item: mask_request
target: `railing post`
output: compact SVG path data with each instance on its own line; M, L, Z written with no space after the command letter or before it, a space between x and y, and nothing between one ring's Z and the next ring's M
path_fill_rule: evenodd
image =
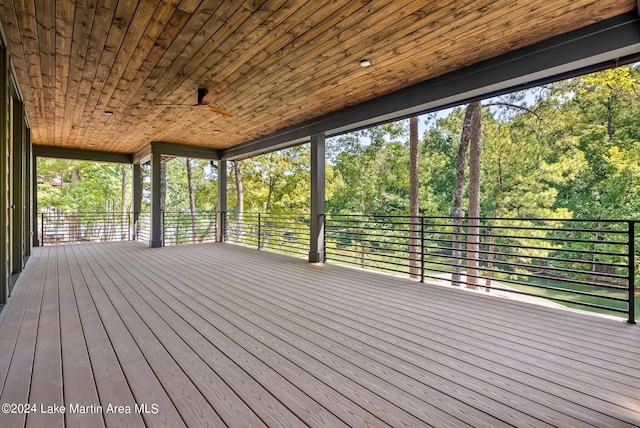
M631 220L628 223L628 318L627 322L631 324L635 324L635 221Z
M424 274L425 268L425 218L420 216L421 221L420 230L421 254L420 261L421 265L420 272L420 282L424 284L425 272Z
M132 240L137 241L138 241L139 237L140 227L140 219L139 221L140 213L138 212L134 212L133 217L133 235Z
M44 220L44 212L41 213L41 227L40 231L41 235L41 245L44 246L45 244L45 239Z
M323 242L323 249L325 249L323 253L323 263L326 263L326 258L327 254L326 250L326 216L327 218L326 213L325 214L321 214L321 221L323 228L325 232L322 236Z
M180 245L180 239L179 235L180 231L181 213L179 213L177 214L176 227L176 245Z
M160 246L163 247L165 246L166 234L166 218L165 213L166 212L162 211L161 216L161 230L162 232L161 237L162 237L161 241Z
M226 242L228 238L228 227L227 216L227 212L223 212L221 216L222 226L220 225L215 226L218 227L222 227L222 242Z
M258 250L262 249L261 248L261 238L262 234L261 227L261 213L258 213Z

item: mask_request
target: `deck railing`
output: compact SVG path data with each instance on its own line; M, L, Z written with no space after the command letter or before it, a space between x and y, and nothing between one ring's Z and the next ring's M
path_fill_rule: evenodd
M410 276L422 281L426 280L484 290L488 292L511 293L548 299L566 306L593 310L606 313L624 313L631 323L635 317L635 278L637 274L635 232L636 221L493 218L465 219L458 221L451 217L425 217L342 215L326 215L326 259L333 261Z
M178 245L192 243L215 242L217 229L216 212L197 212L193 214L186 212L163 212L163 245Z
M420 280L466 287L493 293L508 293L546 299L566 306L613 314L626 314L630 323L635 320L640 297L635 297L638 272L636 249L640 249L636 232L637 220L580 220L501 218L455 219L451 217L428 217L345 215L326 214L325 219L325 259L330 261L407 276ZM39 232L42 245L84 242L102 242L134 239L149 240L149 213L140 213L134 226L130 214L98 213L65 213L39 213ZM226 216L225 241L263 249L307 256L309 252L309 218L307 214L231 213ZM215 241L217 229L216 214L212 213L162 213L162 235L164 245L172 245Z
M132 239L131 218L130 213L82 212L74 213L52 212L40 212L38 216L39 241L41 245L58 245L71 243L125 241Z
M309 216L304 214L259 213L246 212L242 213L228 213L225 232L225 241L263 249L308 256L309 248Z
M143 212L136 216L138 222L134 225L135 231L135 235L134 239L140 241L150 241L151 235L151 217L149 212Z

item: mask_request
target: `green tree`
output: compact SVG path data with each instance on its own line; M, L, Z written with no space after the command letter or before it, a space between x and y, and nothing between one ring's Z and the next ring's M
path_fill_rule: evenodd
M329 162L336 174L332 196L328 200L327 207L329 212L340 214L390 214L407 213L409 208L409 168L408 141L402 141L406 136L406 124L401 122L372 128L338 137L329 142Z
M130 192L130 174L123 178L123 170L121 165L90 162L43 158L39 158L37 166L38 172L38 209L43 210L49 210L53 209L67 213L86 212L105 212L119 213L130 209L126 205ZM123 199L123 184L125 189L125 196Z
M309 199L310 189L309 185L310 159L309 149L307 145L303 145L240 161L234 168L238 168L241 175L244 198L244 211L252 212L289 213L307 212L310 206ZM231 191L228 206L237 208L238 200L235 194ZM230 186L236 186L235 171L230 178Z

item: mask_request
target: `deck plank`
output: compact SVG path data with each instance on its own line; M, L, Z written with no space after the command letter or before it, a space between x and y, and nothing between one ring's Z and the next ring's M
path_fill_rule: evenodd
M140 278L143 283L153 283L159 287L148 291L159 294L165 302L173 302L170 307L195 326L201 334L214 344L225 349L231 348L243 357L235 360L245 366L247 358L251 364L247 369L254 372L258 368L268 372L282 374L269 382L270 390L278 396L286 398L289 405L294 407L300 399L300 390L309 394L311 390L316 400L330 409L341 419L350 425L381 426L382 422L370 414L364 409L351 402L348 398L334 391L327 384L320 381L286 359L281 358L277 352L269 348L265 348L261 343L212 309L200 304L198 300L193 300L186 294L177 290L174 284L157 275L157 271L154 266L147 268L138 262L134 269L147 276ZM335 419L323 412L324 416L319 415L312 404L307 401L306 405L313 407L303 412L313 416L303 418L314 426L339 426ZM297 390L288 388L287 381L301 389ZM121 262L127 262L125 257ZM254 354L257 359L251 358ZM264 361L263 365L257 362Z
M606 413L613 412L632 425L636 423L636 417L624 417L627 410L637 410L631 403L637 403L637 388L630 387L638 382L631 377L624 383L611 383L606 380L616 374L612 369L599 369L601 373L580 361L557 356L553 359L544 360L547 353L554 353L552 348L542 352L533 352L531 358L524 352L503 351L491 334L482 340L483 331L472 326L465 327L473 332L466 334L464 326L460 328L461 333L454 330L455 316L443 320L440 332L433 329L434 318L407 318L404 308L400 308L398 313L389 310L385 302L385 310L375 311L379 319L369 317L367 324L397 336L397 331L389 330L394 324L408 338L406 342L394 340L390 343L404 350L413 343L420 343L417 348L420 353L434 344L440 345L441 351L448 355L450 361L464 360L472 367L479 366L491 371L498 380L502 375L510 379L509 387L519 386L524 389L523 396L534 401L538 395L528 385L554 392L539 404L555 405L564 411L575 407L574 411L591 418L604 417L600 424L615 423L602 414L593 414L591 406ZM328 306L334 312L336 307L344 307L343 312L338 314L338 319L348 318L355 314L368 317L362 304L370 297L366 294L355 292L352 301L340 301L346 297L340 287L340 299L334 299ZM331 281L323 283L322 294L318 293L312 306L318 306L319 299L330 298ZM297 285L304 284L305 278L298 278L287 268L287 276ZM580 367L571 379L571 365ZM570 406L565 397L569 397L577 402ZM404 285L412 283L401 279L393 279ZM282 287L278 287L278 298L282 299ZM618 326L625 329L631 326L618 322ZM541 359L543 363L537 368L534 363ZM597 397L602 400L592 404L593 397ZM371 278L379 276L375 274L368 273ZM426 357L432 358L431 353L425 353ZM492 378L486 378L485 382L490 382ZM620 402L628 407L621 408ZM556 372L546 373L555 368ZM477 323L482 318L474 318ZM373 291L369 286L366 291Z
M68 247L64 247L58 250L65 252L64 257L58 257L58 266L61 344L63 366L72 366L73 370L64 370L63 375L64 395L65 405L74 404L87 409L87 413L69 412L65 413L65 422L67 427L74 427L81 428L85 426L89 426L97 428L104 427L104 414L97 412L91 412L92 407L100 403L95 379L80 317L78 306L73 288L69 258L73 257L72 250Z
M163 295L164 300L156 296L161 293L158 287L148 287L152 280L152 275L144 275L144 270L139 266L133 266L126 260L117 260L112 256L107 259L112 266L122 268L118 271L126 276L127 284L131 284L130 291L137 293L137 297L128 293L132 300L144 300L166 324L166 329L173 329L197 354L214 371L225 369L221 375L225 375L227 384L235 385L240 382L252 384L254 379L266 389L258 391L258 396L247 394L245 401L256 408L256 412L265 413L261 417L267 424L271 423L280 426L288 423L282 420L272 420L273 406L282 406L275 403L276 396L271 395L273 390L277 390L279 397L285 396L287 404L299 418L315 425L330 426L345 426L341 421L297 389L292 388L288 380L273 371L239 346L234 346L229 338L220 334L214 334L215 326L208 324L204 318L195 316L191 310L167 294ZM239 379L233 372L245 370L249 378ZM182 305L183 311L176 309L178 305ZM174 301L170 306L164 303ZM261 401L269 401L262 406ZM167 281L166 286L171 286Z
M4 391L6 378L9 371L13 355L24 318L26 314L31 293L36 293L38 290L38 284L43 283L45 277L47 257L47 252L41 251L30 257L24 272L19 278L15 286L10 299L11 304L6 306L2 312L0 322L2 326L0 345L0 387L0 396ZM25 282L30 285L26 287L21 287L20 285Z
M426 393L430 385L437 387L439 391L432 392L430 398L441 403L450 412L466 413L468 418L475 412L479 420L472 420L468 422L476 425L482 421L487 422L486 415L478 414L478 408L464 408L473 405L483 407L490 403L490 414L506 421L510 420L513 409L501 403L508 402L525 404L527 401L506 392L489 390L486 386L491 377L476 379L462 372L458 373L443 365L436 364L431 356L427 359L423 359L424 369L415 363L407 362L412 356L407 354L406 346L399 348L397 343L386 343L379 340L381 336L379 331L364 324L359 325L335 322L336 316L348 315L320 309L323 305L318 301L296 306L292 299L282 293L277 294L263 293L264 283L258 288L246 288L243 293L255 293L255 297L243 297L247 300L271 313L285 313L287 318L296 322L297 326L292 327L301 335L307 336L312 340L332 340L331 347L333 352L345 359L349 359L362 366L363 357L368 357L365 364L370 372L377 372L379 376L392 379L401 387L419 396L420 392ZM521 415L518 419L509 421L520 426L541 426L542 420ZM552 409L545 409L536 415L542 419L554 416L561 419L561 414L553 415ZM450 395L456 393L457 399L466 404L452 406L446 392ZM500 421L492 420L490 424L495 427ZM419 378L422 384L414 385ZM376 347L370 346L371 342L376 342ZM403 335L400 329L395 335ZM464 385L461 384L460 378L464 379ZM262 312L254 307L253 311Z
M107 294L104 287L110 287L109 277L85 256L85 248L78 246L73 248L75 255L78 260L90 293L93 299L99 315L115 351L119 362L130 386L135 400L130 402L108 403L132 408L136 405L158 406L158 414L140 413L132 412L131 415L142 416L146 425L162 427L179 427L185 425L162 385L159 378L179 372L179 368L172 366L166 368L168 372L154 372L140 347L147 347L154 351L160 352L161 348L154 343L149 343L149 337L142 337L138 336L139 340L134 337L136 325L127 325L128 319L119 314Z
M163 383L167 392L181 411L187 426L193 426L204 419L220 424L224 423L230 426L262 426L263 422L251 412L244 401L234 393L225 381L211 373L211 367L205 368L203 362L194 358L193 352L178 335L170 335L171 328L165 323L137 296L129 290L123 290L127 285L116 269L110 270L104 259L104 253L100 254L100 261L93 255L92 264L95 269L101 268L110 275L109 280L112 286L106 291L114 305L121 314L139 344L146 345L143 352L151 365L157 364L156 373ZM203 393L216 398L214 407L204 398ZM247 380L235 379L239 385ZM253 399L260 400L259 394L254 394ZM182 368L177 372L176 367Z
M562 421L569 425L572 419L563 418L563 398L543 392L531 387L524 380L518 392L522 395L514 395L512 385L499 385L502 389L497 391L487 390L486 384L497 384L493 379L500 371L500 367L484 367L486 372L482 373L471 358L467 367L459 372L443 367L438 371L434 371L428 383L438 385L444 383L452 384L447 379L442 377L442 373L448 373L453 379L457 379L469 372L478 377L479 381L470 382L469 378L460 386L462 392L458 391L458 399L472 403L479 399L470 395L469 390L475 387L478 394L488 394L484 399L485 403L495 400L523 405L537 399L539 403L547 406L540 409L534 408L530 410L541 420L528 420L534 426L539 426L542 420L546 420L550 423L554 421ZM358 302L341 302L337 299L327 306L322 304L323 295L318 294L314 300L308 300L307 305L300 306L299 312L301 326L305 324L316 326L333 319L348 319L354 312L365 317L369 314L357 309ZM391 341L386 347L388 352L397 354L397 358L408 359L406 351L411 349L411 343L423 343L430 340L428 336L420 337L409 337L407 341L398 340L397 337L406 336L405 328L411 331L414 323L411 319L402 323L397 323L397 331L387 329L396 339ZM345 324L337 326L333 332L324 332L325 337L334 337L342 332L349 332L354 328L369 334L369 342L374 341L381 338L381 332L385 330L385 326L371 318L366 325L356 318L352 324L356 327ZM299 278L290 270L286 270L293 285L277 284L278 292L273 294L271 301L275 311L282 313L286 310L292 310L292 306L285 303L289 299L283 289L289 287L293 289L304 283L304 278ZM261 292L270 287L269 274L263 272L261 285L252 291L260 294L256 301L263 305L270 297ZM396 369L401 366L413 367L413 371L422 364L426 367L432 367L434 355L429 353L424 355L425 359L418 364L400 363L392 367ZM460 348L460 352L468 355L469 351L459 346L456 340L450 340L446 343L449 348ZM572 418L585 414L585 409L574 405L573 407L564 405L574 411ZM503 414L508 417L512 409L506 408L502 413L494 406L491 410L491 414L498 415ZM308 312L315 312L323 306L328 312L315 317ZM616 423L616 420L603 416L599 423L604 424ZM380 319L393 317L392 313L388 311L378 313ZM518 420L510 422L522 426L528 422L521 416ZM343 355L348 356L350 352L358 348L350 344L347 351L343 351ZM322 292L329 291L332 284L324 281ZM457 361L456 355L450 353L444 360ZM368 349L363 355L375 355L375 350ZM384 342L377 342L377 346L381 349L385 348ZM344 307L343 312L336 312L336 307ZM449 385L449 391L455 391L455 385ZM290 314L286 314L287 320L294 317ZM229 266L230 260L226 260L225 264ZM180 263L180 259L174 259L176 263ZM240 296L236 299L248 299ZM487 355L478 356L486 359ZM491 397L491 393L499 395ZM369 325L378 327L372 329ZM360 296L360 300L367 298ZM251 312L258 312L254 308ZM588 419L595 419L591 415ZM473 347L479 346L475 343ZM525 380L530 382L531 378Z
M73 247L65 247L72 286L91 364L96 387L99 392L100 402L94 403L103 407L102 413L106 426L111 427L143 427L144 423L139 414L111 413L106 411L108 404L121 405L133 403L135 399L104 325L89 291L87 281L91 281L91 276L89 272L81 267L83 260L77 258Z
M151 249L138 242L36 248L0 323L0 379L4 377L1 402L60 401L93 404L158 403L160 414L114 414L16 415L0 415L0 426L48 425L85 426L339 426L603 426L620 427L640 425L640 372L634 363L640 355L640 328L616 320L507 300L454 288L419 284L411 280L332 265L311 265L302 259L228 244L209 244Z
M33 371L33 364L40 317L40 308L42 304L42 297L46 275L38 275L37 280L30 284L31 290L17 290L16 294L29 291L29 296L20 325L20 329L12 355L1 355L1 361L9 360L9 366L0 397L0 403L17 404L24 404L29 403L29 393L31 389L31 378ZM15 427L22 427L26 424L27 413L0 413L0 425L10 428ZM48 249L41 254L43 264L39 268L45 273L49 262ZM5 317L2 321L2 325L12 322L11 318ZM20 287L24 286L25 282L21 282ZM11 310L11 301L8 309Z
M27 428L45 426L56 428L64 426L64 414L57 412L54 407L63 404L62 365L60 335L58 289L58 265L59 261L58 252L64 250L59 247L52 247L49 251L49 255L39 316L31 385L28 402L39 406L41 411L28 414L26 422Z
M214 291L201 285L207 283L206 276L199 277L191 272L186 272L182 275L186 281L183 285L190 288L188 294L199 295L206 299L210 299L206 306L216 303L222 304L226 309L239 315L248 313L253 315L243 317L255 325L262 325L265 331L330 367L339 368L339 373L382 397L388 394L395 396L405 410L426 423L440 412L442 417L441 424L450 419L452 414L458 413L462 419L456 420L457 424L500 426L500 421L476 410L462 402L447 406L447 398L425 385L416 386L411 384L411 379L404 378L391 370L362 355L352 355L330 334L323 337L311 334L305 328L309 320L302 317L298 320L298 326L289 322L282 326L282 315L288 321L295 321L294 317L277 307L270 312L261 310L257 300L233 291L242 287L243 277L234 278L221 273L224 278L224 283ZM154 263L154 269L163 272L165 276L171 277L173 271L170 264L162 266ZM435 402L444 406L449 412L444 412L431 404ZM425 396L429 396L428 402L420 399ZM398 364L401 360L394 360L392 364ZM181 281L175 275L173 281Z

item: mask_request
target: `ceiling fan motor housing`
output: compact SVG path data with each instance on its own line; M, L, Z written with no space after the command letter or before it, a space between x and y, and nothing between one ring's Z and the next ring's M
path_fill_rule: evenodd
M197 104L199 105L203 104L203 100L209 91L205 88L198 88Z

